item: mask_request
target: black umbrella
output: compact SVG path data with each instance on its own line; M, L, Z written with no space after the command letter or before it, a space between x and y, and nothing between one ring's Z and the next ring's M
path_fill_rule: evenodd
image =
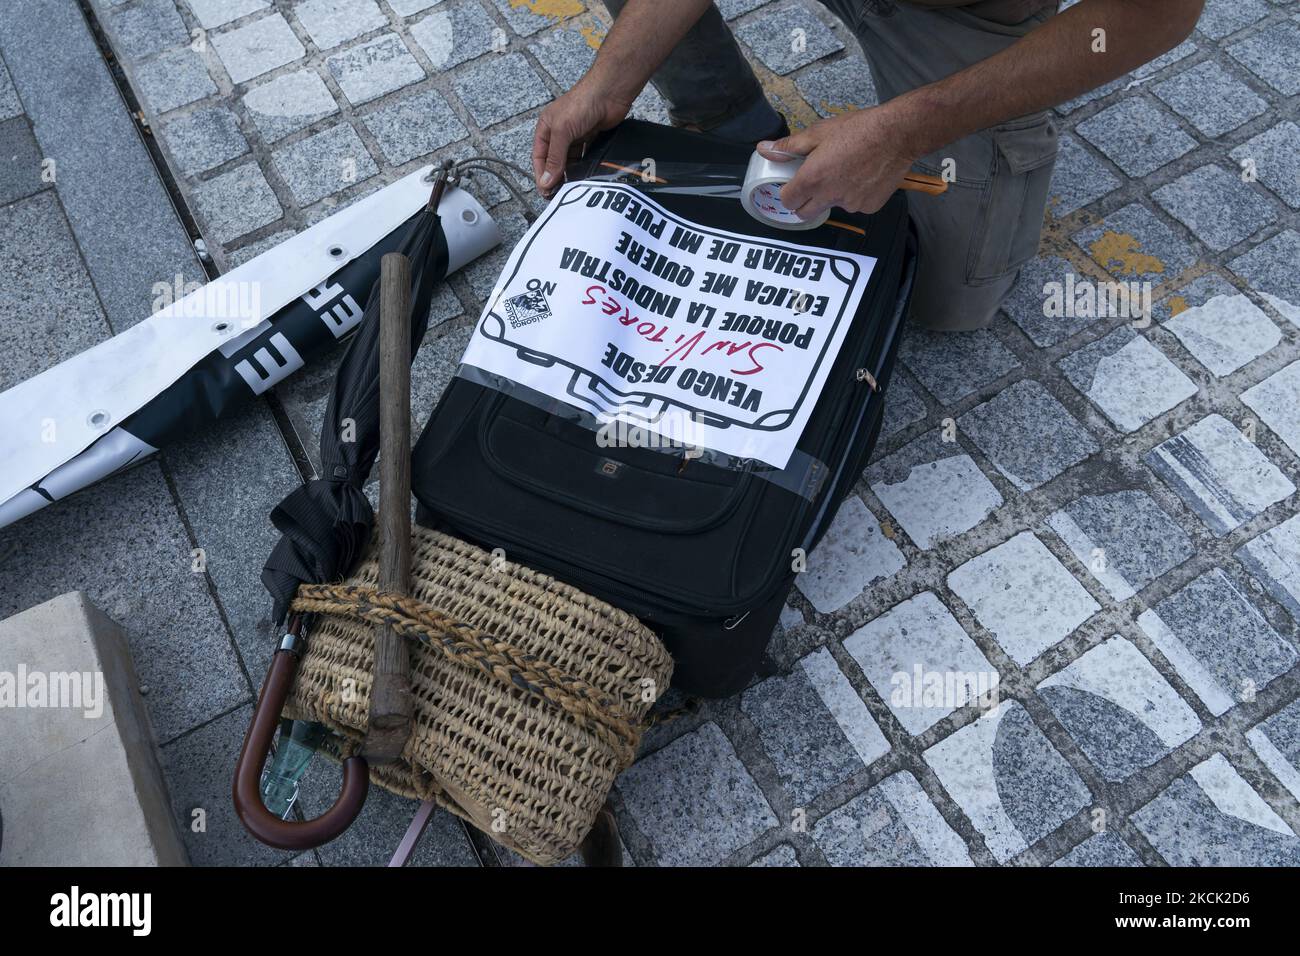
M274 600L274 620L282 624L300 583L323 583L341 579L352 570L369 541L374 521L373 509L362 490L379 451L379 369L380 281L373 283L362 320L352 338L336 376L320 435L321 474L293 491L271 512L272 523L283 534L264 566L261 579ZM446 277L449 250L437 206L447 182L449 165L436 171L433 192L426 207L411 220L405 237L395 251L406 255L411 264L411 356L415 354L425 334L433 291Z
M289 494L273 511L270 518L283 535L264 566L261 579L273 598L275 623L283 623L300 584L336 581L350 574L370 539L375 515L362 489L379 452L381 281L374 282L363 315L337 373L320 436L321 474ZM271 798L278 812L285 810L283 792L293 792L307 761L294 747L282 746L268 776L265 798L259 780L296 668L304 622L294 619L274 656L236 766L232 795L238 817L257 838L273 846L302 850L336 838L361 811L368 785L368 765L361 755L343 761L343 789L332 807L316 819L302 823L290 822L268 811L265 800ZM525 210L525 219L533 218L521 191L492 165L519 168L491 157L472 157L457 163L445 162L434 174L432 194L426 208L410 220L405 237L394 251L405 256L410 266L410 354L413 358L425 334L433 290L445 279L449 258L448 244L437 209L445 187L473 170L496 175ZM290 734L309 750L315 745L318 727Z

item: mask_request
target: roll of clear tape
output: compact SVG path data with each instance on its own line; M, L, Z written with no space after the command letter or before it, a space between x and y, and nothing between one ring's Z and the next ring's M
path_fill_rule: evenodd
M822 225L829 218L829 210L825 210L816 217L804 220L781 202L781 188L794 177L804 162L803 157L781 162L774 162L755 152L749 161L741 193L741 204L751 216L759 221L777 228L789 230L808 230Z

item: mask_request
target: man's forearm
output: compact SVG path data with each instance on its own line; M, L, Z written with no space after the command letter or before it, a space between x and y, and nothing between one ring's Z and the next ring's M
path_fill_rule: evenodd
M912 156L927 155L964 136L1054 106L1119 77L1177 45L1191 32L1203 6L1202 0L1083 0L999 53L935 83L912 90L886 105L897 114ZM1094 52L1096 29L1104 30L1105 52Z
M712 0L629 0L602 44L595 62L584 79L595 84L603 93L630 103L709 7Z

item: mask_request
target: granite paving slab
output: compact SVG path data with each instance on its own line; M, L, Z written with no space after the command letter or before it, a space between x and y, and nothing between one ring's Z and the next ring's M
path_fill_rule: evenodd
M294 6L294 15L319 50L328 50L387 24L387 19L374 0L305 0Z
M880 436L881 441L912 424L922 420L926 417L926 408L924 402L901 376L895 374L894 379L891 383L886 397Z
M943 440L943 430L932 430L892 454L873 462L865 474L872 491L916 545L924 551L975 527L1004 502L1002 496L958 443Z
M1300 24L1293 20L1281 20L1226 46L1227 53L1279 93L1289 97L1300 92Z
M529 48L549 75L564 89L571 88L586 72L594 61L600 44L600 39L591 28L568 25L556 29L539 37Z
M183 22L172 0L142 0L133 6L112 12L108 18L109 29L115 34L119 47L130 57L143 57L186 42L188 35Z
M185 175L192 175L206 171L248 152L248 144L240 129L238 119L232 112L222 107L202 107L170 120L161 128L161 135L174 160Z
M1105 832L1094 835L1080 844L1064 856L1051 865L1057 867L1134 867L1142 865L1142 861L1132 849L1117 835L1111 832Z
M362 182L379 171L354 128L346 123L341 123L276 150L272 155L276 170L289 186L295 200L300 204L310 203Z
M84 590L94 604L124 629L156 734L162 744L250 699L252 693L203 573L194 571L194 548L157 462L149 462L51 505L2 532L8 549L0 565L0 615L6 616L71 590Z
M1286 120L1256 135L1231 151L1230 156L1241 164L1249 160L1257 179L1293 209L1300 208L1300 127L1290 120Z
M324 82L315 71L303 70L283 74L249 90L242 99L245 109L267 143L272 143L317 121L338 112L338 106Z
M1137 624L1214 715L1222 715L1238 703L1253 701L1258 691L1300 662L1300 652L1280 635L1225 572L1214 567L1138 616Z
M1141 94L1122 99L1079 123L1076 128L1080 135L1104 154L1129 176L1138 177L1151 173L1194 149L1197 142L1179 127L1174 119Z
M363 117L363 123L375 138L388 163L398 165L425 155L466 137L468 132L443 96L435 90L428 90L387 104Z
M1223 536L1275 503L1291 495L1297 489L1274 464L1230 422L1221 415L1211 414L1151 450L1143 459L1201 518L1216 536Z
M827 649L822 648L803 658L788 677L774 676L748 689L741 697L741 708L758 727L765 749L777 767L782 783L798 805L807 804L888 752L889 745L864 704Z
M977 721L970 723L926 750L923 756L947 791L979 831L989 850L999 862L1006 862L1057 828L1090 803L1091 794L1086 785L1033 722L1022 704L1009 700Z
M1167 789L1131 816L1136 825L1170 866L1295 866L1300 864L1300 839L1252 788L1222 754L1217 753L1174 781Z
M820 613L830 613L846 605L855 598L869 585L889 577L904 567L906 561L896 544L884 535L878 522L859 497L850 496L841 505L831 526L812 554L806 557L806 568L796 578L796 586Z
M0 390L6 389L102 340L110 330L56 193L45 192L0 208L0 275L7 277L0 285L0 312L11 318L0 326Z
M1052 216L1062 217L1089 205L1120 187L1121 181L1104 162L1098 159L1077 138L1064 133L1059 140L1059 151L1049 190L1048 208Z
M1117 602L1126 600L1168 571L1181 564L1195 553L1191 540L1148 494L1136 490L1126 490L1097 495L1083 495L1050 516L1046 522L1062 539L1078 559Z
M1038 684L1037 691L1106 780L1122 780L1162 758L1194 736L1202 727L1194 712L1131 643L1116 634Z
M218 89L202 57L190 48L169 51L137 66L134 71L136 83L147 105L160 115L217 93Z
M1282 335L1275 323L1247 296L1220 275L1212 273L1199 277L1158 303L1154 310L1154 318L1175 335L1188 351L1217 377L1226 376L1266 353L1281 341Z
M1294 269L1294 263L1300 260L1300 233L1292 229L1285 229L1227 263L1228 268L1242 278L1285 318L1300 327L1300 270Z
M350 104L358 106L424 79L424 71L397 34L385 34L331 56L325 61L329 71Z
M1007 387L992 399L959 416L957 422L959 430L973 441L1003 476L1022 492L1034 489L1097 452L1100 447L1090 433L1038 381L1022 380Z
M989 329L952 337L907 330L872 463L785 607L760 677L742 694L655 729L615 800L636 862L767 866L999 862L1090 866L1287 860L1293 844L1256 801L1290 825L1300 818L1293 721L1300 534L1293 512L1300 275L1298 129L1293 114L1295 3L1210 0L1194 35L1147 65L1055 109L1061 136L1043 241ZM0 6L0 125L28 147L0 151L37 191L0 208L0 224L24 217L7 285L10 348L0 375L20 376L150 314L154 281L203 276L170 203L186 205L218 265L235 266L431 159L491 152L528 167L537 111L591 64L610 22L598 4L560 0L88 0L177 187L166 193L74 3L27 0ZM78 572L140 634L177 634L176 648L144 642L158 674L202 674L152 686L150 708L176 728L167 745L182 827L206 807L208 835L188 834L198 862L383 865L415 806L381 794L350 839L289 861L227 831L229 770L274 634L258 573L273 534L265 511L298 478L279 427L295 428L310 460L339 349L255 405L143 467L0 533L0 594L29 599L71 580L15 579L12 563L34 528L51 554L92 514L110 521L120 555L76 557ZM847 32L813 0L722 0L772 102L798 125L875 103L869 68ZM507 243L437 290L429 337L415 362L412 413L418 427L454 371L471 323L526 222L497 181L475 175L467 184L500 222ZM439 813L416 861L460 865L477 861L458 823ZM338 770L320 765L303 809L333 798ZM650 86L636 98L632 115L667 122L664 99ZM57 158L57 182L32 182L32 158ZM58 305L63 340L42 325L45 300ZM109 515L99 494L122 496L127 481L136 496ZM160 551L194 577L175 587ZM1150 293L1155 325L1127 308ZM807 828L782 816L807 806ZM131 601L171 589L180 599Z
M1038 347L1049 347L1067 339L1091 325L1103 316L1095 310L1048 316L1044 303L1053 288L1065 289L1068 284L1084 278L1068 260L1049 253L1031 260L1023 266L1016 282L1008 296L1003 302L1002 309Z
M1173 278L1196 261L1195 249L1142 203L1131 203L1106 216L1100 223L1081 230L1072 236L1074 242L1104 268L1118 279L1158 282Z
M1099 605L1032 532L1025 531L959 566L948 575L947 584L971 609L981 624L988 629L1010 657L1022 668L1069 635L1099 609Z
M854 658L873 687L906 731L918 736L960 708L994 704L999 675L934 592L926 591L898 604L854 632L844 640L844 649Z
M1262 421L1284 441L1296 453L1300 455L1300 360L1290 364L1242 393L1241 401L1257 413Z
M1153 191L1152 197L1164 210L1184 224L1203 242L1213 250L1222 251L1241 242L1277 220L1278 214L1276 205L1244 182L1239 174L1233 173L1216 164L1206 164Z
M1154 94L1191 123L1207 137L1220 137L1268 110L1270 104L1213 60L1207 60L1152 86Z
M203 182L196 187L195 195L198 212L210 234L225 243L281 219L283 210L259 166L254 163L247 163Z
M813 838L832 866L973 866L967 847L938 812L911 773L904 771L886 778L869 791L819 820L812 830Z
M1197 31L1216 40L1224 38L1261 19L1270 12L1269 4L1261 0L1208 0L1197 23Z
M812 66L798 73L794 80L800 93L823 118L876 105L878 98L867 63L858 55L851 53L841 59Z
M1197 393L1197 386L1148 340L1128 326L1122 326L1113 332L1059 361L1058 365L1074 385L1095 404L1121 432L1133 432Z
M544 82L523 56L517 53L504 53L489 60L477 62L458 74L453 84L456 93L477 123L483 127L491 126L547 101L550 97Z
M1268 590L1273 597L1290 611L1293 618L1300 623L1300 515L1296 515L1246 543L1234 554Z
M899 356L925 388L943 404L950 405L994 382L1021 365L1017 359L989 330L949 333L913 329L904 337Z
M1273 774L1293 796L1300 800L1300 701L1293 701L1246 733L1246 737L1254 751Z
M213 34L209 40L233 83L243 83L301 58L306 51L284 18L277 12L232 29Z
M783 76L830 53L843 49L843 45L829 28L804 7L792 5L774 6L756 18L745 22L734 30L736 37L758 57L773 72Z
M651 843L655 862L664 866L713 865L778 824L777 818L727 738L715 723L709 722L637 762L619 778L618 789L630 818Z

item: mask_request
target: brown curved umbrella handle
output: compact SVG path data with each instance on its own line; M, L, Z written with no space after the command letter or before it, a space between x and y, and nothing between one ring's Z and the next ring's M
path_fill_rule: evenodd
M349 757L343 764L343 780L341 793L332 807L315 819L302 822L281 819L265 807L260 790L261 773L298 665L298 658L291 636L286 638L274 655L236 765L232 794L236 813L247 830L260 841L276 848L299 851L314 848L335 839L351 825L362 809L368 792L369 774L367 762L361 757Z

